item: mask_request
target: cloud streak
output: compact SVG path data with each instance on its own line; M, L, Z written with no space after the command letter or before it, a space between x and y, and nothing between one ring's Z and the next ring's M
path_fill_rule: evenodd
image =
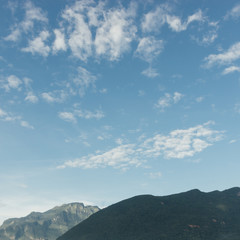
M80 168L85 169L110 167L125 170L131 167L136 167L143 166L148 160L153 159L159 160L162 157L168 159L182 159L187 157L191 157L201 152L212 145L216 142L221 140L224 132L211 129L210 125L215 124L210 121L209 122L186 129L180 129L172 131L167 135L157 134L150 138L148 138L138 144L120 144L120 146L113 148L103 153L99 153L94 155L88 155L73 160L69 160L57 167L60 169L69 168Z
M240 57L240 42L236 42L238 43L233 44L229 49L222 53L216 54L211 54L207 57L204 60L205 62L205 66L209 68L215 65L226 65L230 64L235 61L239 59Z

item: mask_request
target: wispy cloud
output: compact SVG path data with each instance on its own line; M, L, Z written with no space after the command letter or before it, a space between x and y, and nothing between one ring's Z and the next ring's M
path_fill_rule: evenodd
M125 170L131 167L136 167L143 166L149 159L157 159L161 156L167 159L182 159L188 157L192 157L198 153L199 153L216 142L221 140L224 132L211 129L210 126L215 123L209 122L186 129L180 129L172 131L167 135L157 134L152 137L142 141L137 144L123 144L119 141L120 146L111 149L103 153L84 156L73 160L72 159L57 167L61 169L69 167L74 168L78 167L84 169L94 168L111 167ZM160 177L162 173L153 173L151 177Z
M154 78L158 76L159 76L159 74L155 68L149 67L148 68L142 71L141 74L145 76L150 78Z
M76 168L75 167L86 169L95 168L114 167L112 168L126 169L130 167L131 166L139 166L143 163L142 162L136 158L133 158L133 155L135 155L135 151L134 149L135 145L129 144L125 145L122 145L112 149L102 154L90 155L80 158L73 160L66 161L63 165L57 167L61 169L68 167Z
M227 12L226 16L223 18L226 20L230 18L236 19L240 17L240 4L238 4L234 6L231 10Z
M24 5L25 15L24 14L24 19L18 23L16 23L13 27L12 25L11 33L7 36L5 38L6 41L13 41L15 42L19 40L22 34L22 33L26 33L33 29L36 22L45 23L49 22L48 21L48 20L45 13L43 12L41 8L37 7L30 1L26 1Z
M65 121L76 123L76 119L73 113L69 112L59 112L58 117L59 115L59 118L63 119Z
M33 103L37 103L38 102L38 98L32 91L28 91L30 92L27 92L27 96L25 97L25 101Z
M157 7L156 10L150 12L144 15L141 26L143 32L152 32L159 31L161 27L165 24L168 24L169 28L173 31L178 32L185 31L190 24L195 21L204 21L204 17L201 10L199 10L195 13L187 17L187 20L183 21L180 17L176 16L171 13L171 9L168 5L164 4Z
M42 31L39 35L38 37L34 38L34 39L29 41L29 46L21 49L24 52L29 52L35 55L36 53L42 55L43 57L47 57L48 56L51 49L50 48L50 47L45 44L45 42L48 38L49 36L49 32L47 31Z
M13 75L11 75L9 76L4 79L3 78L2 85L1 87L5 89L5 91L9 92L12 88L13 89L21 90L20 86L22 85L22 80L20 80L17 76Z
M41 94L42 97L46 102L51 103L60 103L64 102L65 98L66 100L67 94L62 90L56 90L52 92L45 92Z
M19 123L20 126L31 129L33 129L35 128L26 121L21 119L23 118L20 116L15 115L10 112L4 111L4 110L0 108L0 119L1 121L10 122L15 122Z
M161 110L162 111L163 111L167 108L174 104L178 103L184 96L184 95L178 92L176 92L172 95L168 93L165 93L164 97L161 97L155 105L155 107Z
M82 98L84 96L86 91L90 86L95 87L95 82L97 78L94 75L84 68L79 66L77 70L78 73L77 74L73 79L73 83L75 84L75 89L77 86L79 94Z
M223 72L221 73L224 75L225 75L235 72L240 72L240 67L236 66L232 66L225 68Z
M164 40L157 40L152 36L150 37L145 37L140 39L137 49L135 52L135 56L139 57L141 59L150 63L155 58L162 52L164 46L163 41Z
M59 112L59 114L58 114L60 118L66 121L75 123L77 122L77 118L88 119L86 120L92 119L96 119L98 120L104 118L105 116L103 112L104 111L98 110L93 111L78 109L74 109L73 111L69 112Z
M20 125L23 127L31 129L33 129L35 128L26 121L22 121L24 120L20 121Z
M233 44L229 49L222 53L216 54L212 54L207 57L204 59L205 63L205 67L211 67L215 65L225 65L230 64L235 61L239 59L240 57L240 42L236 42L238 43Z

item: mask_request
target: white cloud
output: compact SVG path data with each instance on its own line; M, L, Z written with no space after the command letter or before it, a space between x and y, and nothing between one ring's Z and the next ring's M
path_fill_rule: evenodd
M161 97L155 105L155 107L161 110L162 111L166 110L164 109L168 107L169 107L174 104L178 103L184 96L184 95L178 92L176 92L172 95L168 93L165 93L164 97Z
M144 15L144 17L142 21L141 26L143 32L147 32L158 31L166 22L166 15L169 11L170 10L168 6L164 5L160 6L158 6L155 11L152 11Z
M20 124L22 127L29 128L29 129L33 129L35 128L26 121L21 121Z
M59 115L60 118L66 121L72 122L75 123L76 121L76 119L73 113L69 112L60 112Z
M214 28L204 33L202 37L200 37L192 36L192 39L196 41L200 46L207 46L211 44L216 40L218 36L217 32L218 28L218 25L213 25L212 28ZM209 28L211 26L210 24Z
M57 29L55 29L54 32L55 36L55 40L53 44L53 47L52 48L54 53L55 53L61 50L64 51L66 51L67 47L66 43L65 42L65 38L64 34L61 30Z
M104 19L101 24L98 28L96 32L96 37L94 43L97 55L101 56L105 56L112 60L118 60L122 54L130 49L130 44L135 37L137 30L136 26L133 25L133 19L135 16L135 6L131 5L129 9L120 8L106 11L103 15Z
M52 92L45 92L41 94L42 98L49 103L56 103L54 102L59 103L64 102L65 98L66 100L67 94L64 92L66 91L60 90L56 90Z
M164 24L168 24L172 31L178 32L185 31L189 25L190 24L195 21L199 22L204 21L204 18L201 10L199 10L195 13L192 15L188 16L187 20L183 22L181 18L170 13L171 11L168 5L162 5L157 7L155 11L152 11L144 15L141 26L143 32L150 32L159 31L159 30Z
M229 144L237 143L236 142L238 141L235 139L231 140L230 139Z
M169 135L165 136L165 135L158 134L151 138L146 140L141 146L145 149L144 154L151 158L152 157L157 157L162 155L166 158L179 158L179 159L187 157L192 157L197 153L201 152L206 148L210 146L215 142L220 140L222 136L222 132L210 129L209 126L213 122L206 122L208 123L187 129L181 130L176 130L172 131Z
M221 73L224 75L229 74L235 72L240 72L240 67L235 66L232 66L225 68L223 72Z
M78 72L77 76L73 79L73 83L79 88L79 94L82 98L84 96L86 91L90 86L94 87L95 85L96 77L84 68L82 67L78 67Z
M205 99L203 98L205 97L201 96L196 98L196 102L200 103L201 102Z
M238 4L232 8L226 15L224 19L226 20L227 19L232 18L236 19L240 17L240 4Z
M1 121L10 122L17 122L21 125L20 126L31 129L33 129L35 128L26 121L22 120L22 117L20 116L16 116L13 114L9 112L7 112L3 110L0 107L0 119Z
M137 49L135 52L135 56L141 58L141 59L150 63L154 59L162 52L164 46L163 45L163 40L157 40L153 37L152 36L150 37L145 37L140 39Z
M4 79L0 81L1 83L1 88L4 88L6 92L8 92L12 89L16 89L20 91L21 90L22 80L20 80L17 76L13 75L10 75L10 76L3 78Z
M24 5L25 13L25 15L23 21L21 21L13 26L11 32L7 37L3 38L7 41L14 41L14 42L18 41L21 36L23 32L26 33L33 29L36 22L46 23L49 21L48 20L45 13L41 9L37 7L30 1L26 1Z
M92 36L91 31L88 25L85 20L84 12L86 12L88 6L91 1L76 1L74 5L66 8L63 13L62 16L65 21L69 24L68 31L68 42L70 49L71 49L74 56L84 61L86 61L89 56L91 56L92 52Z
M97 111L93 112L86 110L74 110L74 115L80 118L89 119L100 119L104 117L104 113L100 110L95 110Z
M205 66L207 67L211 67L214 65L223 65L230 64L234 61L239 59L240 57L240 42L236 42L238 43L233 44L228 50L222 53L216 54L212 54L205 58L204 61L206 62Z
M126 145L122 145L112 149L102 154L90 155L80 158L73 160L66 161L63 165L62 165L57 168L63 168L70 167L74 168L76 167L85 169L94 168L100 168L111 167L115 168L126 169L130 167L130 166L134 166L139 167L142 163L142 162L136 158L133 158L133 155L135 155L134 145L130 144Z
M59 169L68 168L66 167L87 169L94 168L111 167L125 170L130 167L134 167L144 166L144 163L148 160L157 159L161 156L168 159L172 158L179 159L188 157L192 157L198 153L199 153L216 142L221 140L223 132L211 129L210 125L214 123L210 121L207 123L186 129L181 129L175 130L166 135L157 134L152 137L145 140L142 139L138 145L134 144L122 144L122 140L118 138L117 144L121 145L102 153L97 153L94 155L88 155L73 160L69 160L63 163L63 165L58 166ZM149 174L153 177L161 177L161 172Z
M32 91L29 91L27 94L26 98L25 96L25 101L33 103L37 103L38 101L38 97L35 95L34 94Z
M154 78L158 76L159 76L159 74L156 69L155 69L151 67L150 67L146 69L141 72L141 74L147 76L145 77Z
M45 46L45 42L49 36L49 32L47 31L42 31L39 35L39 36L34 39L29 41L29 46L21 49L24 52L29 52L35 55L36 53L42 55L43 57L47 57L50 51L50 47L46 45Z
M136 26L133 25L133 19L135 16L135 5L130 3L130 7L126 9L121 6L114 8L106 9L105 3L101 2L97 3L93 1L77 1L72 6L68 6L64 11L62 15L63 23L67 25L68 39L68 44L74 56L86 62L88 58L94 55L96 57L105 57L111 61L120 59L121 55L130 49L130 44L135 37L137 30Z
M77 120L77 118L90 119L96 119L98 120L105 117L104 113L100 110L92 111L87 110L75 109L71 112L61 112L58 114L60 118L66 121L75 123Z
M7 79L8 84L7 85L8 88L11 88L18 89L19 87L22 83L22 82L19 78L14 75L10 75Z

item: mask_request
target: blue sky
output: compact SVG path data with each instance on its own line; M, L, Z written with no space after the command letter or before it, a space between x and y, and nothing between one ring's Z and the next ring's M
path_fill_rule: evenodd
M43 211L55 206L74 201L78 201L103 207L123 199L140 194L166 195L197 188L203 191L221 190L239 185L240 97L240 1L186 1L93 1L89 0L75 1L20 1L3 1L0 10L0 143L0 192L0 221L10 217L24 216L32 211Z

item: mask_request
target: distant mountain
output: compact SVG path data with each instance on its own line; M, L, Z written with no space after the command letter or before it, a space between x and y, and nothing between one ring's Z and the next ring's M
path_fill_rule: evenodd
M33 212L27 216L22 218L14 218L6 220L0 228L0 240L54 240L61 235L74 226L87 218L91 215L99 210L99 208L94 206L85 206L81 203L72 203L70 204L66 204L59 207L56 207L48 211L43 213Z
M240 240L240 188L233 188L222 192L216 191L208 193L204 193L198 190L192 190L188 192L162 197L158 197L149 195L137 196L120 202L104 209L94 214L84 221L76 226L60 237L56 240Z

